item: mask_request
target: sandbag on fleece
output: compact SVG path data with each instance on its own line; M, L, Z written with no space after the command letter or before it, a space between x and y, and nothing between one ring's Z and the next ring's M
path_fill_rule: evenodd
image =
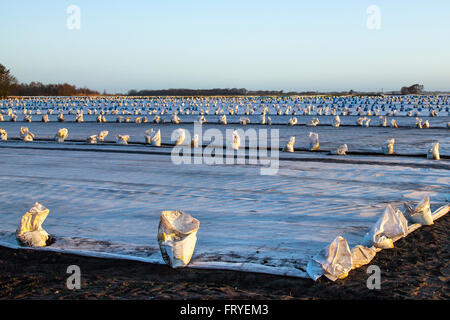
M335 155L346 155L347 150L348 152L348 148L347 144L344 144L340 146L335 150L331 150L330 153L330 154Z
M394 146L395 140L393 137L392 139L386 140L384 144L382 146L382 152L385 154L393 154L394 152Z
M106 137L108 136L109 132L110 131L104 130L102 131L101 131L97 137L98 140L102 142L103 142Z
M349 271L351 271L353 266L352 259L352 254L345 238L338 236L331 243L331 244L324 248L310 260L307 266L307 274L314 280L316 280L324 274L329 279L333 281L347 277Z
M293 136L291 136L289 141L288 141L283 149L284 152L294 152L295 137Z
M200 222L188 214L178 211L163 211L161 215L158 231L158 241L162 256L166 264L172 267L172 268L185 267L190 261L194 251L197 239L196 234L198 230Z
M318 134L311 132L309 132L309 139L310 141L309 146L309 150L314 151L319 149L319 141Z
M87 138L87 142L91 144L96 144L97 142L97 140L98 136L96 135L92 135Z
M42 228L42 224L46 218L49 213L49 209L48 209L39 203L37 201L34 206L22 217L18 229L17 227L16 234L17 240L23 245L37 247L43 247L52 244L55 240Z
M391 205L388 205L385 210L383 215L375 224L372 228L369 233L366 234L363 241L363 245L369 247L373 246L377 248L384 249L394 248L393 242L393 238L396 238L406 236L408 232L408 223L402 212Z
M7 141L7 131L1 128L0 129L0 140L5 141Z
M116 142L117 144L126 145L128 144L128 141L130 137L129 135L116 135Z
M154 144L156 146L160 147L161 145L161 133L159 128L158 131L152 136L151 140Z
M416 207L415 210L411 208L408 203L404 204L406 209L405 214L405 216L412 224L417 223L424 225L432 225L433 223L433 219L432 214L430 208L430 201L429 197L425 197Z
M152 137L153 131L152 127L151 129L149 129L144 132L146 144L151 145L152 143L151 139Z
M33 141L33 140L35 136L29 131L28 127L21 127L20 130L20 137L25 141L29 142Z
M68 129L64 128L60 129L59 129L55 137L55 140L59 143L63 143L64 141L68 136Z
M355 269L367 264L375 257L376 253L376 249L373 247L366 247L361 245L357 245L351 250L352 260L352 269Z
M439 147L439 142L433 142L429 147L427 154L427 159L429 159L440 160Z

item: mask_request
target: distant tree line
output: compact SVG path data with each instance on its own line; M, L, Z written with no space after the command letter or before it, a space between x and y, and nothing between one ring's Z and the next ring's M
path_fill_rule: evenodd
M225 89L217 88L212 89L174 89L152 90L132 90L128 91L128 96L236 96L269 95L284 95L283 91L262 91L264 90L256 91L250 91L244 88L223 88Z
M28 84L24 83L18 84L13 87L11 91L11 95L20 96L64 96L87 95L99 95L99 91L94 91L87 88L77 88L76 86L65 83L63 84L44 84L40 82L32 82Z
M17 80L6 67L0 64L0 99L10 95L17 96L63 96L86 95L99 95L99 92L91 90L87 88L77 88L76 86L65 83L63 84L44 84L40 82L32 82L28 84L24 83L19 84Z

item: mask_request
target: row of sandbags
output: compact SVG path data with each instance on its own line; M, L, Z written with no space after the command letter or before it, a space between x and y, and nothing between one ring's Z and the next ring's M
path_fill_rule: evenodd
M371 122L371 118L365 117L361 117L356 120L356 125L365 127L369 127L369 123ZM430 128L430 124L428 120L423 121L421 118L416 117L416 128ZM265 125L266 124L271 125L272 121L271 117L267 115L267 121L265 111L261 117L261 124ZM128 123L132 121L131 117L118 116L115 121L119 123L124 122ZM341 121L339 115L335 115L331 125L336 128L340 126ZM379 116L379 126L387 127L388 125L386 116ZM175 111L170 121L175 124L179 124L181 120ZM135 123L147 123L149 120L145 117L136 117L134 120ZM320 123L318 118L314 118L305 125L308 126L316 126ZM291 117L288 121L288 125L293 126L297 125L298 121L297 117ZM247 117L240 117L239 124L246 125L250 123L250 119ZM222 114L219 118L218 123L221 124L228 124L226 115ZM107 121L104 115L100 114L96 118L97 123L105 123ZM154 123L166 122L161 116L155 115L152 121ZM84 122L83 117L83 113L77 113L75 116L75 122ZM203 124L207 122L205 117L202 113L196 122ZM398 123L395 119L391 119L389 126L393 128L398 128ZM63 122L66 120L61 112L57 117L58 122ZM50 122L48 114L42 116L41 122ZM9 120L14 122L17 121L17 114L12 114ZM22 121L31 122L31 116L26 115ZM0 122L4 120L2 115L0 113ZM450 121L446 126L450 128Z
M341 236L337 236L333 241L310 260L307 266L307 273L314 281L323 276L333 281L347 277L348 273L352 270L367 264L374 258L377 252L383 249L387 249L394 248L394 242L410 233L423 225L432 225L434 220L442 216L450 211L450 205L446 205L431 213L429 197L425 197L414 209L407 203L405 203L405 211L403 212L392 205L388 205L383 214L364 237L361 244L355 246L351 250L345 238Z
M425 197L414 209L406 203L404 213L391 205L387 206L384 213L364 237L361 244L351 249L344 237L338 236L333 241L310 260L307 266L307 273L314 280L324 276L333 281L347 277L351 270L367 264L374 258L377 252L383 249L389 249L394 247L394 242L423 225L432 225L436 219L446 214L450 209L448 204L431 213L429 197ZM188 214L178 211L163 211L160 218L157 237L162 257L166 264L174 268L183 267L189 264L195 249L197 238L196 234L199 228L200 222ZM16 232L17 239L23 246L44 247L57 241L42 228L42 224L48 215L50 210L37 202L22 218Z
M159 129L156 133L153 129L145 130L145 137L146 143L150 145L161 146L161 133ZM439 148L439 142L436 141L430 145L427 151L427 158L438 160L440 159ZM317 133L309 132L309 144L308 149L312 151L319 150L319 137ZM97 135L92 135L87 138L87 143L94 144L98 142L98 141L103 142L109 132L107 130L103 130ZM175 145L183 145L186 135L185 130L180 128L176 130L172 136L173 140L176 140ZM394 154L394 147L395 139L393 138L388 140L382 145L381 149L384 154ZM33 141L35 135L31 133L27 127L21 127L20 132L20 137L25 141ZM240 147L241 139L237 131L235 129L232 134L232 148L237 151ZM57 142L62 143L68 136L68 131L66 128L58 129L55 139ZM348 148L347 143L339 146L336 150L333 150L329 153L336 155L346 155ZM291 136L289 141L285 145L282 151L287 152L294 152L295 137ZM116 141L118 144L127 145L130 137L129 135L116 135ZM7 141L7 133L5 129L0 128L0 140ZM198 135L195 135L191 142L191 147L198 148Z
M178 211L163 211L160 218L157 239L163 259L168 265L174 268L186 266L190 261L194 251L197 239L196 234L199 228L200 222L188 214ZM24 246L35 247L45 247L54 243L56 239L50 235L47 231L42 228L42 224L49 214L49 209L41 204L36 202L34 206L27 212L23 216L16 231L16 237L19 243Z
M161 133L159 129L156 133L153 129L145 130L145 139L147 144L157 146L161 146ZM95 144L98 142L103 142L109 133L107 130L103 130L97 135L92 135L87 138L87 142L91 144ZM181 145L184 143L186 136L185 129L180 128L175 130L172 138L176 141L175 145ZM20 132L20 138L25 141L33 141L35 135L29 131L28 127L21 127ZM55 140L61 144L68 136L68 129L63 128L58 130L57 134L55 136ZM233 131L233 141L232 146L234 150L238 150L240 145L240 138L236 130ZM116 135L116 143L124 145L128 144L130 136L128 135ZM7 141L8 137L6 130L0 128L0 140ZM190 145L196 148L198 147L198 135L194 135Z
M427 158L429 159L440 160L439 147L439 142L436 141L430 144L427 150ZM309 132L309 141L308 150L313 151L319 150L319 137L317 133ZM385 142L381 147L381 151L385 154L394 154L394 147L395 139L393 138L385 141ZM337 149L329 151L332 155L344 155L348 152L348 148L347 144L342 144ZM282 151L287 152L294 152L295 137L291 136L289 140L285 145Z

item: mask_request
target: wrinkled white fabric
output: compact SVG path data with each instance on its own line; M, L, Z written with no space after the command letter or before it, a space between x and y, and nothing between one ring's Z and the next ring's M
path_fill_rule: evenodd
M424 225L432 225L433 223L433 219L432 214L430 208L430 201L429 197L425 197L421 202L419 202L417 206L413 210L406 202L405 205L405 215L408 220L413 223L418 223Z
M129 137L130 139L129 135L117 135L116 138L116 143L119 144L123 145L127 145L128 143Z
M158 131L153 135L152 139L151 139L155 146L161 147L159 146L161 146L161 133L159 128Z
M351 250L352 258L352 267L353 269L358 268L369 263L375 257L376 253L376 251L374 247L366 247L361 245L357 245Z
M346 155L347 150L348 152L348 148L347 144L344 144L340 146L335 150L333 150L329 153L336 155Z
M286 144L283 150L285 152L294 152L295 137L293 136L291 136L289 141Z
M393 154L394 152L394 147L395 139L393 138L386 141L385 142L382 147L382 152L385 154Z
M388 205L386 208L384 213L374 225L370 231L370 232L365 235L364 239L363 244L368 247L372 247L373 246L377 248L384 249L393 248L393 238L404 237L408 232L408 223L402 212L391 205Z
M163 259L164 259L165 263L174 268L187 266L190 261L194 252L197 238L196 236L200 223L199 221L188 214L178 211L163 211L161 215L158 231L158 241Z
M309 150L314 151L319 149L319 141L318 134L311 132L309 134L309 139L310 141L309 146Z
M345 238L338 236L333 241L310 260L307 267L307 273L315 280L323 274L329 279L333 281L344 278L347 276L353 265L352 260L352 254Z
M39 203L37 201L34 206L22 217L19 225L16 231L16 235L18 240L24 245L36 247L42 247L46 246L46 243L49 238L49 234L42 228L42 224L46 218L49 213L49 209L48 209Z
M64 128L60 129L59 129L55 137L55 138L58 143L62 143L68 136L68 129Z
M440 160L439 147L439 142L433 142L429 147L427 154L427 158L429 159Z

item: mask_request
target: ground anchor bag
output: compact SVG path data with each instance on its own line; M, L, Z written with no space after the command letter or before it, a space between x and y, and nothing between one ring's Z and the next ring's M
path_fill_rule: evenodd
M405 204L406 212L405 210L405 215L410 222L414 223L418 223L424 225L430 225L434 224L432 214L430 208L430 201L429 197L426 197L417 205L415 209L412 209L406 202Z
M347 277L349 271L351 271L353 266L352 257L352 253L345 238L338 236L328 246L324 248L315 256L311 259L307 266L307 271L312 279L317 280L321 275L325 275L329 279L333 281Z
M394 247L393 242L393 238L396 238L406 236L408 232L408 223L402 212L391 205L388 205L385 210L384 214L379 219L372 228L369 233L366 234L363 241L363 244L368 247L374 247L382 249L388 249Z
M19 226L16 231L16 236L18 241L23 245L35 247L42 247L46 246L50 244L52 239L48 233L42 228L42 224L46 218L49 213L49 209L40 204L36 202L35 204L21 219Z
M158 241L162 256L166 264L173 268L184 267L189 264L194 251L197 239L196 234L198 230L200 222L188 214L178 211L163 211L161 215L158 231Z

